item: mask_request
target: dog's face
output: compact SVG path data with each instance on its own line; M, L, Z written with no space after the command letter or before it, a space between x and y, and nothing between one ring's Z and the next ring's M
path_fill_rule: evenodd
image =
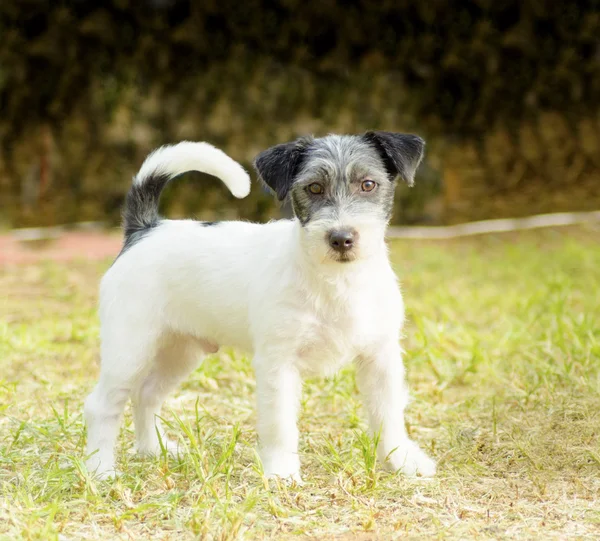
M313 258L322 263L344 263L367 258L379 250L393 209L395 182L398 175L412 185L416 169L423 155L424 141L415 135L380 132L369 132L360 136L344 136L330 135L320 139L306 138L273 147L261 153L254 162L260 177L281 201L289 197L295 214L301 225L301 240L304 250Z

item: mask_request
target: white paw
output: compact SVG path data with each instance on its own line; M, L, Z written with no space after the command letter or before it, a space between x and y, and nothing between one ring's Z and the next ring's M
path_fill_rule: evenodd
M112 470L97 471L94 473L94 477L98 480L102 481L109 480L113 480L119 477L120 473L116 470L114 469L110 469Z
M163 441L163 446L165 447L167 454L174 457L178 456L179 451L179 447L178 442L170 440L169 440L165 438Z
M286 474L284 473L266 473L264 474L267 479L279 479L288 485L295 484L299 486L305 485L301 477L299 472L295 472L293 473Z
M165 437L162 441L162 445L157 441L154 443L150 443L146 444L142 443L138 443L137 447L137 451L139 455L154 457L161 456L163 452L163 449L165 449L167 454L171 456L178 456L178 443L170 440Z
M264 476L268 478L279 478L289 483L295 483L299 485L303 484L300 473L300 465L299 458L297 453L269 452L261 452L261 459L263 466Z
M387 462L388 467L394 471L400 471L405 475L411 477L419 476L422 477L431 477L435 475L436 471L436 466L435 461L430 458L426 453L422 451L416 443L409 441L392 453Z
M86 467L89 473L97 480L106 480L115 479L119 475L115 468L114 463L109 460L103 461L98 459L97 455L93 455L86 463Z

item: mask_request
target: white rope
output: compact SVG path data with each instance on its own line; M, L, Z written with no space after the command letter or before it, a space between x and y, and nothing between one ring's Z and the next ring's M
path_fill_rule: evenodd
M500 232L507 232L548 227L555 227L586 223L600 222L600 211L586 212L562 213L536 215L523 218L501 219L472 222L448 226L393 226L388 229L387 238L428 239L445 239Z

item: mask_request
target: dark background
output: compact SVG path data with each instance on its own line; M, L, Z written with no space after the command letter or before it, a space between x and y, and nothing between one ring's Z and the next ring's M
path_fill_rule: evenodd
M117 223L124 193L147 152L161 144L186 139L211 141L248 167L259 150L304 134L356 133L369 129L417 132L428 140L428 154L414 189L399 188L395 223L443 223L600 207L600 6L598 1L554 2L539 0L507 1L378 1L332 2L207 0L199 2L172 0L55 1L3 0L0 7L0 226L25 226L100 220ZM170 216L199 216L208 219L238 216L261 221L280 213L269 196L256 186L247 200L235 201L215 179L191 173L167 189L163 211Z

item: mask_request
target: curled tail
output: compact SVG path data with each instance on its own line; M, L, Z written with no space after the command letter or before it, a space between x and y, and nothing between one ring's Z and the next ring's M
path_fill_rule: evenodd
M250 192L250 179L244 168L222 151L205 142L182 142L178 144L160 147L148 156L139 170L127 195L123 212L123 225L126 241L132 234L156 226L160 218L158 212L160 194L169 181L179 175L189 171L203 172L220 178L236 198L245 198Z

